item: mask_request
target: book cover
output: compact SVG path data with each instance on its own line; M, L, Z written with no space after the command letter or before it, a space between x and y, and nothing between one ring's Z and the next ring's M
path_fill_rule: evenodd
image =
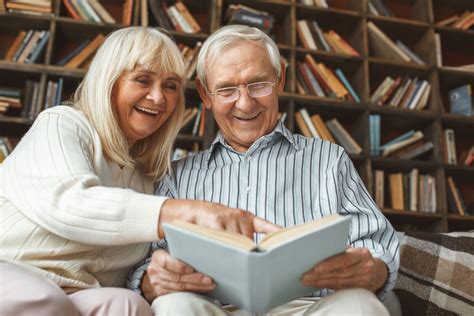
M171 256L192 266L198 271L210 276L215 281L217 286L208 296L255 313L264 313L274 307L295 299L312 293L317 289L303 286L300 279L303 274L313 268L315 264L329 257L345 251L348 243L348 237L350 218L335 214L315 221L285 229L268 235L257 245L251 240L244 236L205 228L185 222L167 223L163 225Z
M403 181L402 173L398 171L398 173L389 174L389 184L390 190L391 206L393 209L402 211L404 206Z
M453 113L466 116L472 116L474 111L473 110L472 92L472 88L471 84L466 84L456 88L449 91L450 112Z

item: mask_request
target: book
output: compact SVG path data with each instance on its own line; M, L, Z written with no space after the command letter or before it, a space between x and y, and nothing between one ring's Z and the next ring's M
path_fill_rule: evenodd
M420 131L416 131L413 135L403 140L386 146L382 146L381 148L382 152L382 156L387 156L392 153L397 151L417 141L423 138L423 133Z
M301 113L299 112L295 112L294 115L295 121L303 136L310 138L313 137L308 127L305 122Z
M326 125L340 145L344 147L347 152L353 154L362 154L362 149L360 146L343 126L339 122L335 117L334 119L327 121Z
M111 24L115 24L117 22L102 5L98 0L88 0L88 1L90 5L100 17L104 22Z
M69 68L78 68L82 64L90 57L91 57L103 42L105 39L104 35L100 34L98 34L91 42L86 45L83 50L82 50L64 65L64 67Z
M303 286L300 280L303 274L311 269L319 262L329 257L345 251L348 241L350 218L335 214L320 219L284 229L267 235L257 244L245 236L203 227L187 222L179 221L163 224L171 256L190 265L198 271L212 277L216 284L216 288L207 295L211 297L254 313L264 313L274 307L315 292L315 288Z
M333 143L337 143L327 128L319 114L315 114L311 116L311 120L321 138L324 140L329 141Z
M453 113L466 116L472 116L474 112L473 107L472 92L472 88L471 84L466 84L449 91L450 112Z
M299 113L301 113L301 115L306 125L309 130L312 137L315 138L321 138L321 137L317 131L317 130L311 119L311 118L306 108L303 108L299 110Z
M337 68L335 71L336 74L339 79L349 92L355 102L360 103L360 99L358 95L353 88L347 79L343 72L340 68Z
M309 28L308 21L306 20L299 20L296 25L296 29L298 36L299 39L304 48L309 49L317 50L318 48L314 38L313 37L311 33Z
M201 27L200 26L186 7L183 2L177 2L176 1L175 6L178 11L178 12L184 19L190 27L191 29L191 33L197 33L201 31Z
M375 170L375 177L374 175L375 181L375 201L379 208L383 208L384 206L384 171L382 170Z
M81 52L90 42L92 40L88 39L87 39L80 44L74 49L69 53L58 61L57 65L59 66L63 66L68 63L71 59Z
M396 210L403 210L404 208L403 180L402 173L398 172L397 173L389 174L390 200L391 198L391 207Z
M370 40L370 46L375 54L380 57L389 59L393 59L401 61L410 62L411 59L384 33L373 23L370 21L367 22L368 32Z
M426 63L417 55L407 46L401 41L400 40L396 40L396 44L405 54L409 56L411 60L420 65L425 65Z
M463 199L462 198L456 184L451 176L450 175L447 179L448 185L448 198L453 200L451 201L454 203L449 203L450 211L456 214L462 215L466 215L466 210Z
M8 49L5 55L4 60L7 61L13 61L13 59L17 50L18 50L27 34L27 32L22 30L17 34L13 42Z
M230 4L226 12L224 20L225 20L226 24L241 24L259 28L266 33L270 33L273 27L275 20L274 16L265 11L258 10L239 4L238 5Z

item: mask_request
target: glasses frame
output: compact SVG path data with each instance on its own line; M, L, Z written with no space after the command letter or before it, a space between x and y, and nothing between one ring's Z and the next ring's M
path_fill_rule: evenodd
M241 85L237 86L225 87L217 89L212 92L208 90L209 94L214 97L223 97L219 95L218 96L218 92L226 89L234 89L239 92L238 93L236 98L230 101L224 101L222 102L229 103L234 102L240 98L241 94L241 89L245 88L249 97L256 98L262 97L270 95L273 91L273 86L277 83L277 79L276 79L272 81L264 81L256 82L244 85L244 86ZM270 91L268 94L257 96L252 96L250 95L249 86L261 84L263 83L269 83L270 85Z

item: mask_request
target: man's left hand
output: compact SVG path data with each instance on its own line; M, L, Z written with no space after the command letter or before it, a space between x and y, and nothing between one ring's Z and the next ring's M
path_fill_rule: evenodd
M380 259L374 258L366 248L354 248L350 247L345 252L329 258L317 264L314 268L303 275L302 282L305 286L311 286L319 288L326 288L334 290L349 288L363 288L375 292L379 290L384 285L388 275L387 269L385 263Z

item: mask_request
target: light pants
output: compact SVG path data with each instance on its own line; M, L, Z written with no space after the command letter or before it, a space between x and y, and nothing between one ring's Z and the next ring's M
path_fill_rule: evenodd
M58 316L99 315L122 316L128 315L145 316L151 316L152 312L149 304L139 295L129 290L121 288L99 288L82 290L68 295L55 283L45 278L16 265L0 262L0 316L25 316L29 315L36 316Z
M272 309L266 314L279 316L288 315L372 315L377 316L390 315L385 307L372 292L362 289L344 289L323 298L306 298L298 299ZM154 300L152 304L153 313L157 316L174 315L172 316L207 315L244 316L255 315L243 310L236 310L232 311L221 308L206 298L197 294L185 292L180 292L162 296Z

